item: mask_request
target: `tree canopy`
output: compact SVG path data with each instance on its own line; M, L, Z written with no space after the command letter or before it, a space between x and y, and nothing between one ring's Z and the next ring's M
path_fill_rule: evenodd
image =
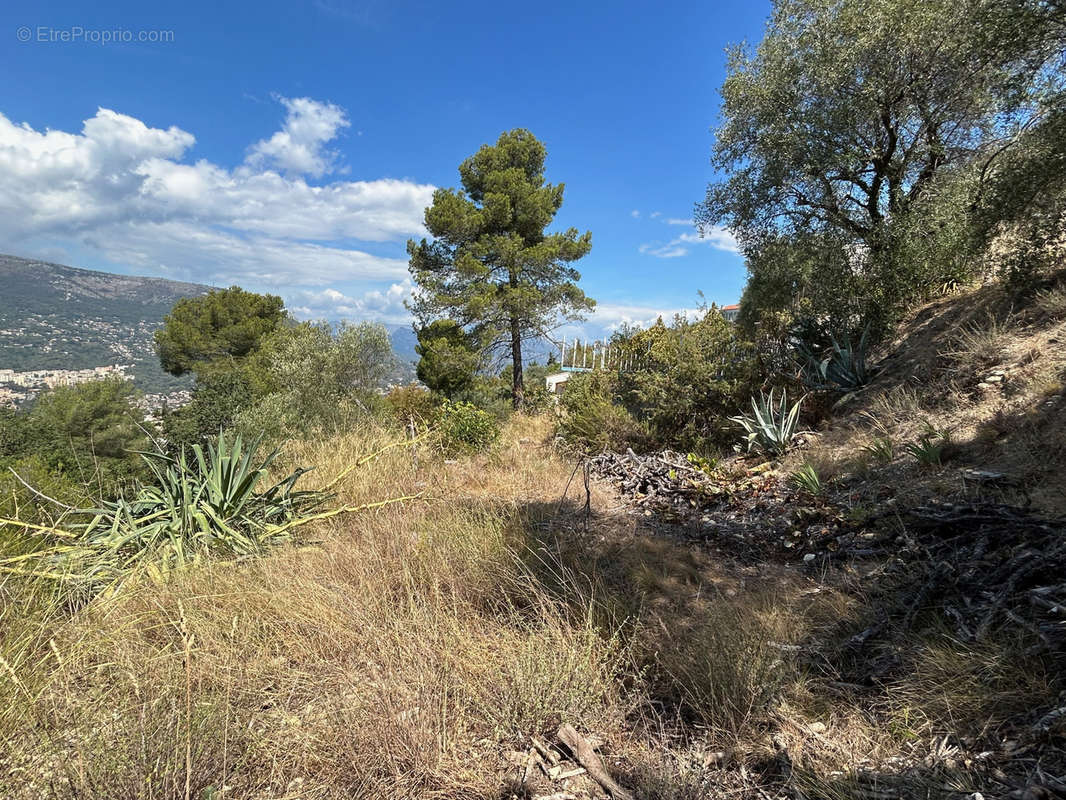
M749 237L766 229L827 227L845 231L871 247L878 247L881 224L906 210L944 168L1014 136L1041 108L1039 82L1056 51L1056 39L1046 27L1050 10L1041 0L852 0L829 4L807 0L779 0L774 7L765 36L754 54L737 47L729 55L729 74L723 87L723 123L717 131L713 162L730 177L710 186L699 216L704 224L723 224Z
M137 471L139 459L134 451L148 447L148 440L139 423L142 416L133 405L137 394L131 382L118 378L109 378L70 386L57 387L41 394L28 412L9 416L5 423L18 435L17 446L9 455L38 455L51 471L74 476L79 482L110 488L127 479ZM0 441L13 435L0 433Z
M275 330L287 317L280 296L252 293L235 286L228 289L213 290L204 296L180 299L164 320L164 325L155 335L156 348L162 368L174 375L203 371L216 366L218 362L244 358L258 347L264 336Z
M1001 162L1061 99L1063 6L1041 0L849 0L829 4L812 0L776 0L764 37L754 52L741 47L731 50L712 162L725 177L711 184L696 216L702 229L723 225L739 238L752 275L749 294L762 284L818 291L817 282L839 297L846 288L875 309L905 302L908 283L947 283L958 270L951 257L965 238L966 215ZM941 263L934 266L920 247L904 254L898 246L940 236ZM802 251L787 258L803 265L808 275L785 276L780 261L783 243ZM776 273L772 279L756 274L763 269ZM826 261L824 254L835 247L838 255ZM907 216L930 220L925 227ZM823 261L834 275L823 274Z
M477 349L469 334L455 320L439 319L417 329L418 342L415 349L420 358L416 368L417 377L429 389L448 398L453 398L459 393L471 387L474 383L480 359Z
M502 134L495 145L485 145L459 166L462 189L437 189L424 221L434 240L409 241L410 271L418 288L411 307L422 326L445 317L474 333L489 351L508 353L512 364L512 397L515 407L521 407L524 396L522 345L527 340L542 337L563 319L575 320L595 305L576 284L581 275L570 264L590 252L592 234L572 228L555 234L545 232L562 205L564 185L544 182L545 148L528 130L516 129Z

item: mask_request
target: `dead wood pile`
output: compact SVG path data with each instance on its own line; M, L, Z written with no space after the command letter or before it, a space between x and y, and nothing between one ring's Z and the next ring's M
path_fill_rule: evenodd
M587 459L591 471L596 475L613 483L621 493L639 505L649 507L680 506L695 507L700 499L714 493L714 483L709 475L688 460L687 456L668 450L646 455L638 455L630 448L625 453L605 452Z
M1061 652L1066 641L1066 523L1041 519L1020 508L1004 505L924 505L882 521L877 535L864 537L861 542L839 543L837 554L876 553L891 557L884 578L898 595L909 598L900 620L908 628L920 614L935 610L947 620L961 641L980 641L1005 628L1023 628L1034 636L1034 649ZM891 621L887 619L853 637L852 644L859 645L880 633Z

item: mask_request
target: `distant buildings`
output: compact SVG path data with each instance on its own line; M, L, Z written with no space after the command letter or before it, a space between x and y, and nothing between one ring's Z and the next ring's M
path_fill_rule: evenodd
M561 395L566 383L569 379L572 373L570 372L559 372L549 374L545 376L546 388L549 393L554 396Z
M724 319L729 322L735 322L739 314L740 306L739 304L732 304L721 307L720 312Z
M79 370L43 370L17 371L10 369L0 369L0 405L17 405L31 398L41 391L49 389L113 377L129 378L127 371L133 365L120 365L116 364Z
M133 366L119 364L78 370L36 370L19 372L9 369L0 369L0 383L7 383L26 388L54 388L58 386L68 386L89 381L102 379L113 376L128 378L126 371Z

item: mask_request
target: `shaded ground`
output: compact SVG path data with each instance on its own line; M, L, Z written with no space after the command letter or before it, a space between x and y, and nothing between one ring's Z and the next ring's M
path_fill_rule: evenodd
M880 513L856 515L834 499L807 497L774 475L737 475L726 492L693 491L694 500L653 511L638 496L620 497L611 485L593 478L587 491L579 471L564 501L528 503L523 509L535 559L546 565L545 580L561 593L580 583L600 595L605 627L641 626L648 678L663 709L677 708L676 725L668 734L691 759L686 779L708 796L901 798L916 797L1056 797L1066 790L1065 712L1061 671L1066 567L1061 523L1039 519L1021 509L988 503L969 506L927 506L912 514L889 503ZM674 680L692 665L676 652L704 639L695 656L706 659L706 696L693 697L691 681ZM621 773L651 796L674 796L678 786L654 788L646 770L621 764ZM722 727L710 719L740 696L751 702ZM745 682L768 680L763 693Z

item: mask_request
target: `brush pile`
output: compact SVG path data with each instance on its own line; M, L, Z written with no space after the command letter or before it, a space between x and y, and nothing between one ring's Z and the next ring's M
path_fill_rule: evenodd
M909 627L920 613L935 609L950 623L960 641L980 641L1005 628L1021 627L1034 636L1035 650L1061 652L1066 642L1066 522L1040 519L1019 508L1006 505L981 504L977 505L927 505L912 510L899 522L885 524L874 539L868 534L862 541L838 542L835 555L890 553L894 554L885 576L906 604L899 609L904 627ZM879 634L890 623L888 618L852 638L852 645L860 645Z
M896 609L850 640L858 648L898 624L910 627L919 615L933 610L945 619L961 641L977 642L1006 628L1024 628L1043 651L1062 652L1066 645L1066 521L1044 520L1017 506L990 503L925 505L906 511L894 508L861 521L849 519L845 509L826 498L816 498L791 490L777 475L727 474L672 450L639 456L629 449L625 454L605 452L587 460L592 473L613 483L628 502L641 509L667 512L664 518L687 518L695 524L686 533L740 557L804 562L814 567L832 562L881 561L875 592L893 594L898 599L883 606Z
M607 451L589 458L587 462L593 474L614 484L622 494L639 506L648 508L681 507L697 507L702 500L719 492L709 473L684 455L670 450L639 456L630 448L624 454Z

